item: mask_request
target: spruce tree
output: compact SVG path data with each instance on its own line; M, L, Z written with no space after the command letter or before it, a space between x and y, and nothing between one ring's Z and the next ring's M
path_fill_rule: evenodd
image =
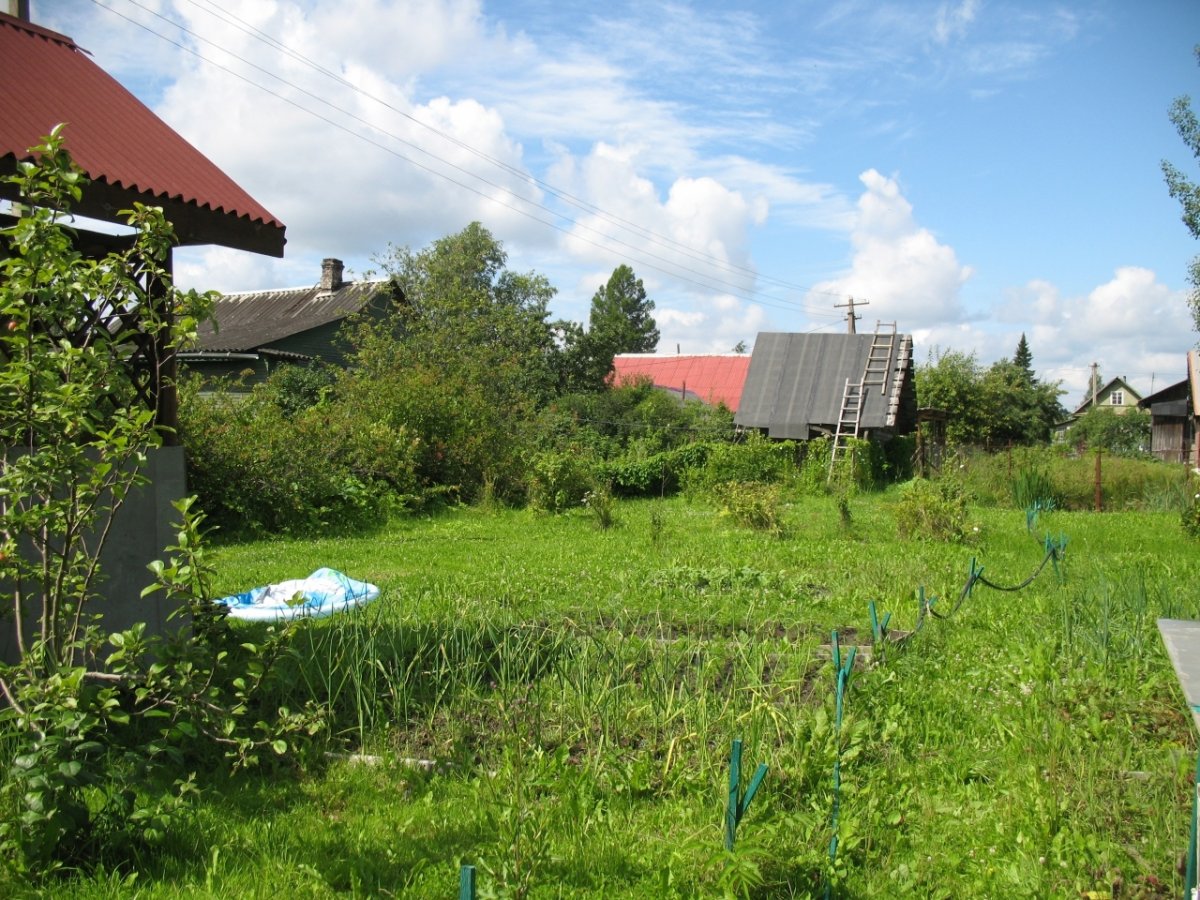
M1035 378L1032 362L1032 354L1029 348L1025 334L1023 332L1015 352L1013 360L1014 364L1020 369L1031 383Z

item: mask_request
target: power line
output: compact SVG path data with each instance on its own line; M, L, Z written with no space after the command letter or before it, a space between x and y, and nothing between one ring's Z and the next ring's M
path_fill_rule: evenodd
M485 152L395 106L386 100L368 92L338 74L290 48L272 36L235 15L217 7L209 0L202 6L195 0L186 0L189 4L213 16L331 79L346 88L378 104L479 158L529 183L541 188L551 195L577 208L597 215L611 223L645 237L662 246L675 249L694 259L734 273L759 278L790 289L809 292L836 294L780 279L711 255L603 209ZM201 40L207 39L171 22Z
M516 200L536 207L556 217L594 234L604 240L615 243L674 268L667 268L642 258L639 263L666 275L707 290L722 290L748 302L790 311L797 308L818 317L831 317L820 309L786 301L774 302L764 299L761 292L744 290L738 286L714 276L698 272L633 245L553 210L543 204L518 195L509 188L490 181L482 176L467 170L399 136L382 129L313 93L262 67L222 48L214 42L157 13L134 0L129 0L132 4L189 35L226 53L240 62L325 105L331 109L398 142L405 144L437 161L487 185L508 194ZM151 28L96 0L92 0L96 5L174 46L317 119L417 167L430 174L444 179L481 197L548 227L609 253L614 252L612 247L588 238L518 207L424 164L289 98L204 55L198 51ZM385 104L397 112L469 150L520 176L525 180L543 184L510 166L496 161L452 137L428 126L404 112ZM692 251L693 258L730 270L730 266L715 258L698 256ZM305 61L356 91L359 90L341 78ZM296 58L305 60L272 39L279 48ZM767 279L803 290L812 290L775 279ZM753 274L748 268L742 271Z

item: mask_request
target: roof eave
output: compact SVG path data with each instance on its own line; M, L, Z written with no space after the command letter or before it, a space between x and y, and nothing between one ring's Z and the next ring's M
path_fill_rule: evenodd
M122 210L129 209L134 201L150 206L161 207L167 220L173 225L178 245L185 246L212 244L282 258L286 241L285 226L252 219L247 215L238 216L177 198L157 196L145 191L133 193L128 188L112 185L103 180L92 180L84 186L80 200L72 204L72 212L99 220L123 224ZM16 202L21 200L17 186L8 181L0 181L0 198ZM0 171L12 171L18 162L13 155L0 157Z

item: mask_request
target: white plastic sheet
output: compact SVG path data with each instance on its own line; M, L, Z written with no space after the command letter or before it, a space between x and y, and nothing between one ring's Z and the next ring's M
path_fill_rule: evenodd
M251 621L275 621L306 617L315 618L324 617L369 603L379 596L379 588L372 584L355 580L338 571L322 567L303 579L295 579L255 588L248 591L221 598L215 601L228 607L230 617Z

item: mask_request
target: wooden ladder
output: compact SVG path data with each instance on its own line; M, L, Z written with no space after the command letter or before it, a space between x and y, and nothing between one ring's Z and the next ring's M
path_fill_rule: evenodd
M876 329L866 364L862 381L863 386L877 386L881 393L885 394L895 347L896 335L896 323L877 322Z
M847 378L837 428L831 448L829 473L831 477L838 454L847 448L849 438L858 438L862 414L868 389L873 388L886 398L896 340L896 322L884 323L878 320L861 381L854 383Z
M848 438L857 438L866 392L866 388L863 382L853 382L847 379L845 386L836 432L830 450L829 473L831 477L839 452L848 448Z

